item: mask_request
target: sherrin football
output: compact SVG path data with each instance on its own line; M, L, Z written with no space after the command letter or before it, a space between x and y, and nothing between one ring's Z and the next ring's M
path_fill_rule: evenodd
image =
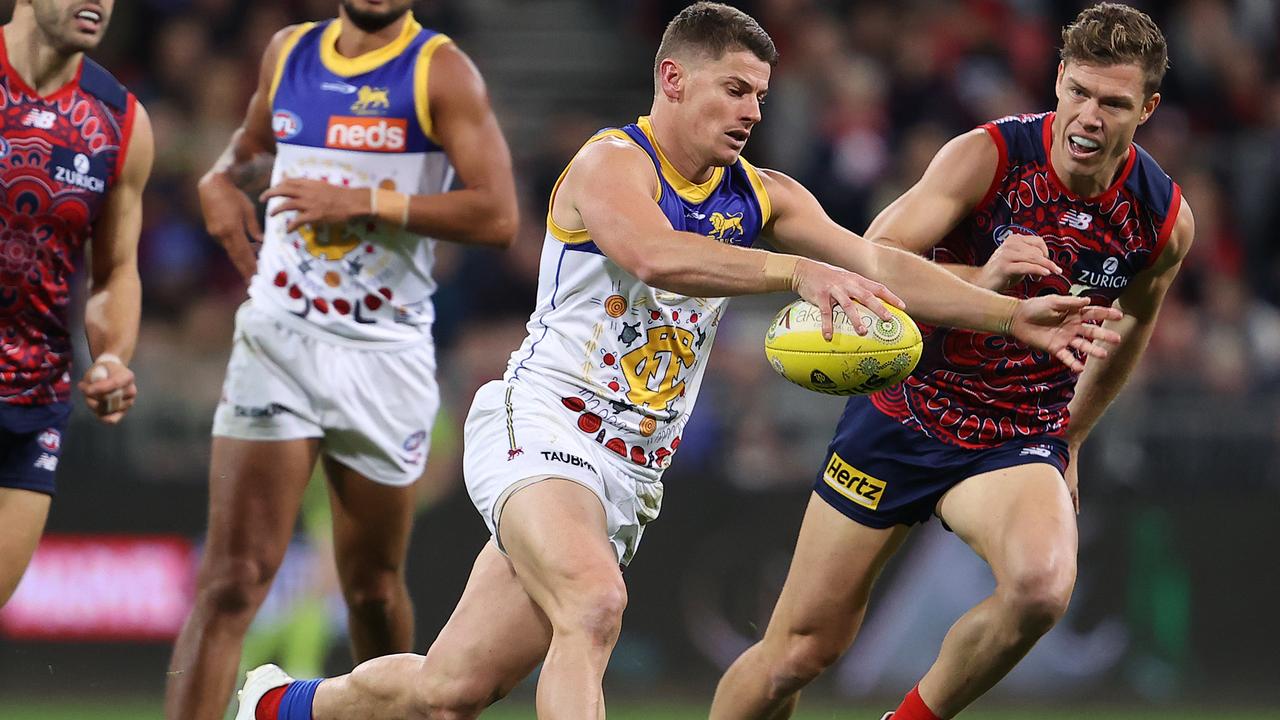
M804 300L798 300L783 308L774 319L765 337L765 353L772 367L786 379L811 391L834 395L853 395L870 394L902 381L912 372L921 357L923 336L914 321L902 310L888 305L892 320L882 320L860 305L855 305L869 327L867 335L859 335L841 307L834 308L832 341L823 338L821 316L817 307Z

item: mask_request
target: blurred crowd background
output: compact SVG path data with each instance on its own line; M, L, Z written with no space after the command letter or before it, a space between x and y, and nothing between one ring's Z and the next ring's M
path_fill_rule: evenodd
M1280 11L1270 0L1133 2L1155 17L1169 39L1171 64L1158 111L1136 138L1179 183L1195 210L1198 233L1141 367L1087 449L1082 468L1082 578L1071 616L1000 692L1040 698L1062 695L1199 703L1221 697L1278 708L1280 626L1272 602L1280 582L1270 551L1280 543L1280 245L1274 237L1280 209ZM144 290L143 328L135 362L142 396L125 425L109 432L79 412L71 432L50 527L52 534L160 536L198 541L203 529L209 428L244 284L203 228L195 187L242 118L265 43L286 23L334 16L335 0L135 0L119 3L98 58L144 102L155 125L158 158L146 196L140 259ZM411 588L420 604L420 645L424 648L452 604L484 532L460 485L460 426L475 387L500 374L532 308L548 191L568 158L596 128L627 124L650 107L653 52L666 21L686 3L675 0L427 0L414 6L421 23L451 34L480 67L515 156L522 210L520 238L506 253L439 245L436 337L445 396L413 547ZM1059 31L1086 3L1066 0L757 0L734 3L758 16L782 52L763 118L745 154L756 164L784 170L812 188L832 216L855 232L915 180L944 141L990 118L1052 109ZM668 480L667 505L629 573L633 598L611 679L630 688L669 687L706 694L716 674L761 628L782 577L805 499L842 404L789 386L771 374L760 349L767 322L786 297L738 299L721 332L701 401ZM947 624L989 588L989 575L962 545L935 526L921 530L886 577L880 605L854 655L817 688L830 695L901 694L927 666ZM47 657L84 669L123 657L132 674L114 689L158 689L167 650L161 634L147 646L102 637L92 644L0 638L1 688L38 686ZM322 663L335 670L347 664L337 621ZM300 532L299 553L324 554Z

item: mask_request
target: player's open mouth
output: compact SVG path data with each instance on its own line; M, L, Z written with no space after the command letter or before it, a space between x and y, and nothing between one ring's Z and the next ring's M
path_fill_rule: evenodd
M1086 159L1100 152L1102 146L1100 141L1080 135L1069 135L1067 139L1070 153L1075 159Z
M750 136L750 132L745 130L734 130L724 133L738 144L745 144Z
M101 11L93 8L84 8L75 13L76 26L79 31L89 33L96 33L100 29L103 17Z

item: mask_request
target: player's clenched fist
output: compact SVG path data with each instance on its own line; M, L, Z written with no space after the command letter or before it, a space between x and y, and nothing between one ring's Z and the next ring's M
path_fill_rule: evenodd
M79 385L88 406L106 424L117 424L134 403L137 396L137 390L134 373L116 357L105 354L98 358L85 374Z

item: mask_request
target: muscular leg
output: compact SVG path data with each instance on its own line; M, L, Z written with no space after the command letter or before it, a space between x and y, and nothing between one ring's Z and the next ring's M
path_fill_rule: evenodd
M999 470L970 478L949 491L939 504L939 514L957 534L991 565L997 584L995 593L960 618L947 633L937 660L918 685L922 699L940 718L952 717L997 683L1065 613L1076 578L1077 528L1072 503L1061 475L1053 466L1036 463Z
M353 658L359 662L383 655L408 652L413 642L413 611L404 576L404 566L414 511L414 486L394 487L378 484L330 458L325 458L325 467L330 485L335 557L340 582L347 606Z
M461 720L477 716L487 706L504 696L544 658L551 639L551 624L521 586L510 563L491 542L481 550L457 608L425 656L405 654L382 657L361 664L349 675L324 681L317 690L313 706L314 720Z
M12 488L0 488L0 526L6 529L0 536L0 607L4 606L17 587L30 561L42 535L51 502L51 495L28 490Z
M223 717L232 689L244 635L265 596L287 548L305 489L315 462L318 444L314 439L266 442L214 437L212 445L208 534L199 571L195 604L175 644L166 687L165 716L170 720L218 720Z
M850 646L860 626L873 583L890 556L899 548L909 532L905 525L882 530L865 527L844 516L815 494L811 496L786 582L763 639L736 660L718 684L710 715L713 720L788 718L794 710L801 689L832 663Z
M547 720L604 718L602 677L619 633L627 596L616 554L607 536L605 513L597 496L582 485L566 480L550 479L523 488L509 498L502 513L500 535L521 584L546 615L552 625L552 637L537 687L537 716Z

